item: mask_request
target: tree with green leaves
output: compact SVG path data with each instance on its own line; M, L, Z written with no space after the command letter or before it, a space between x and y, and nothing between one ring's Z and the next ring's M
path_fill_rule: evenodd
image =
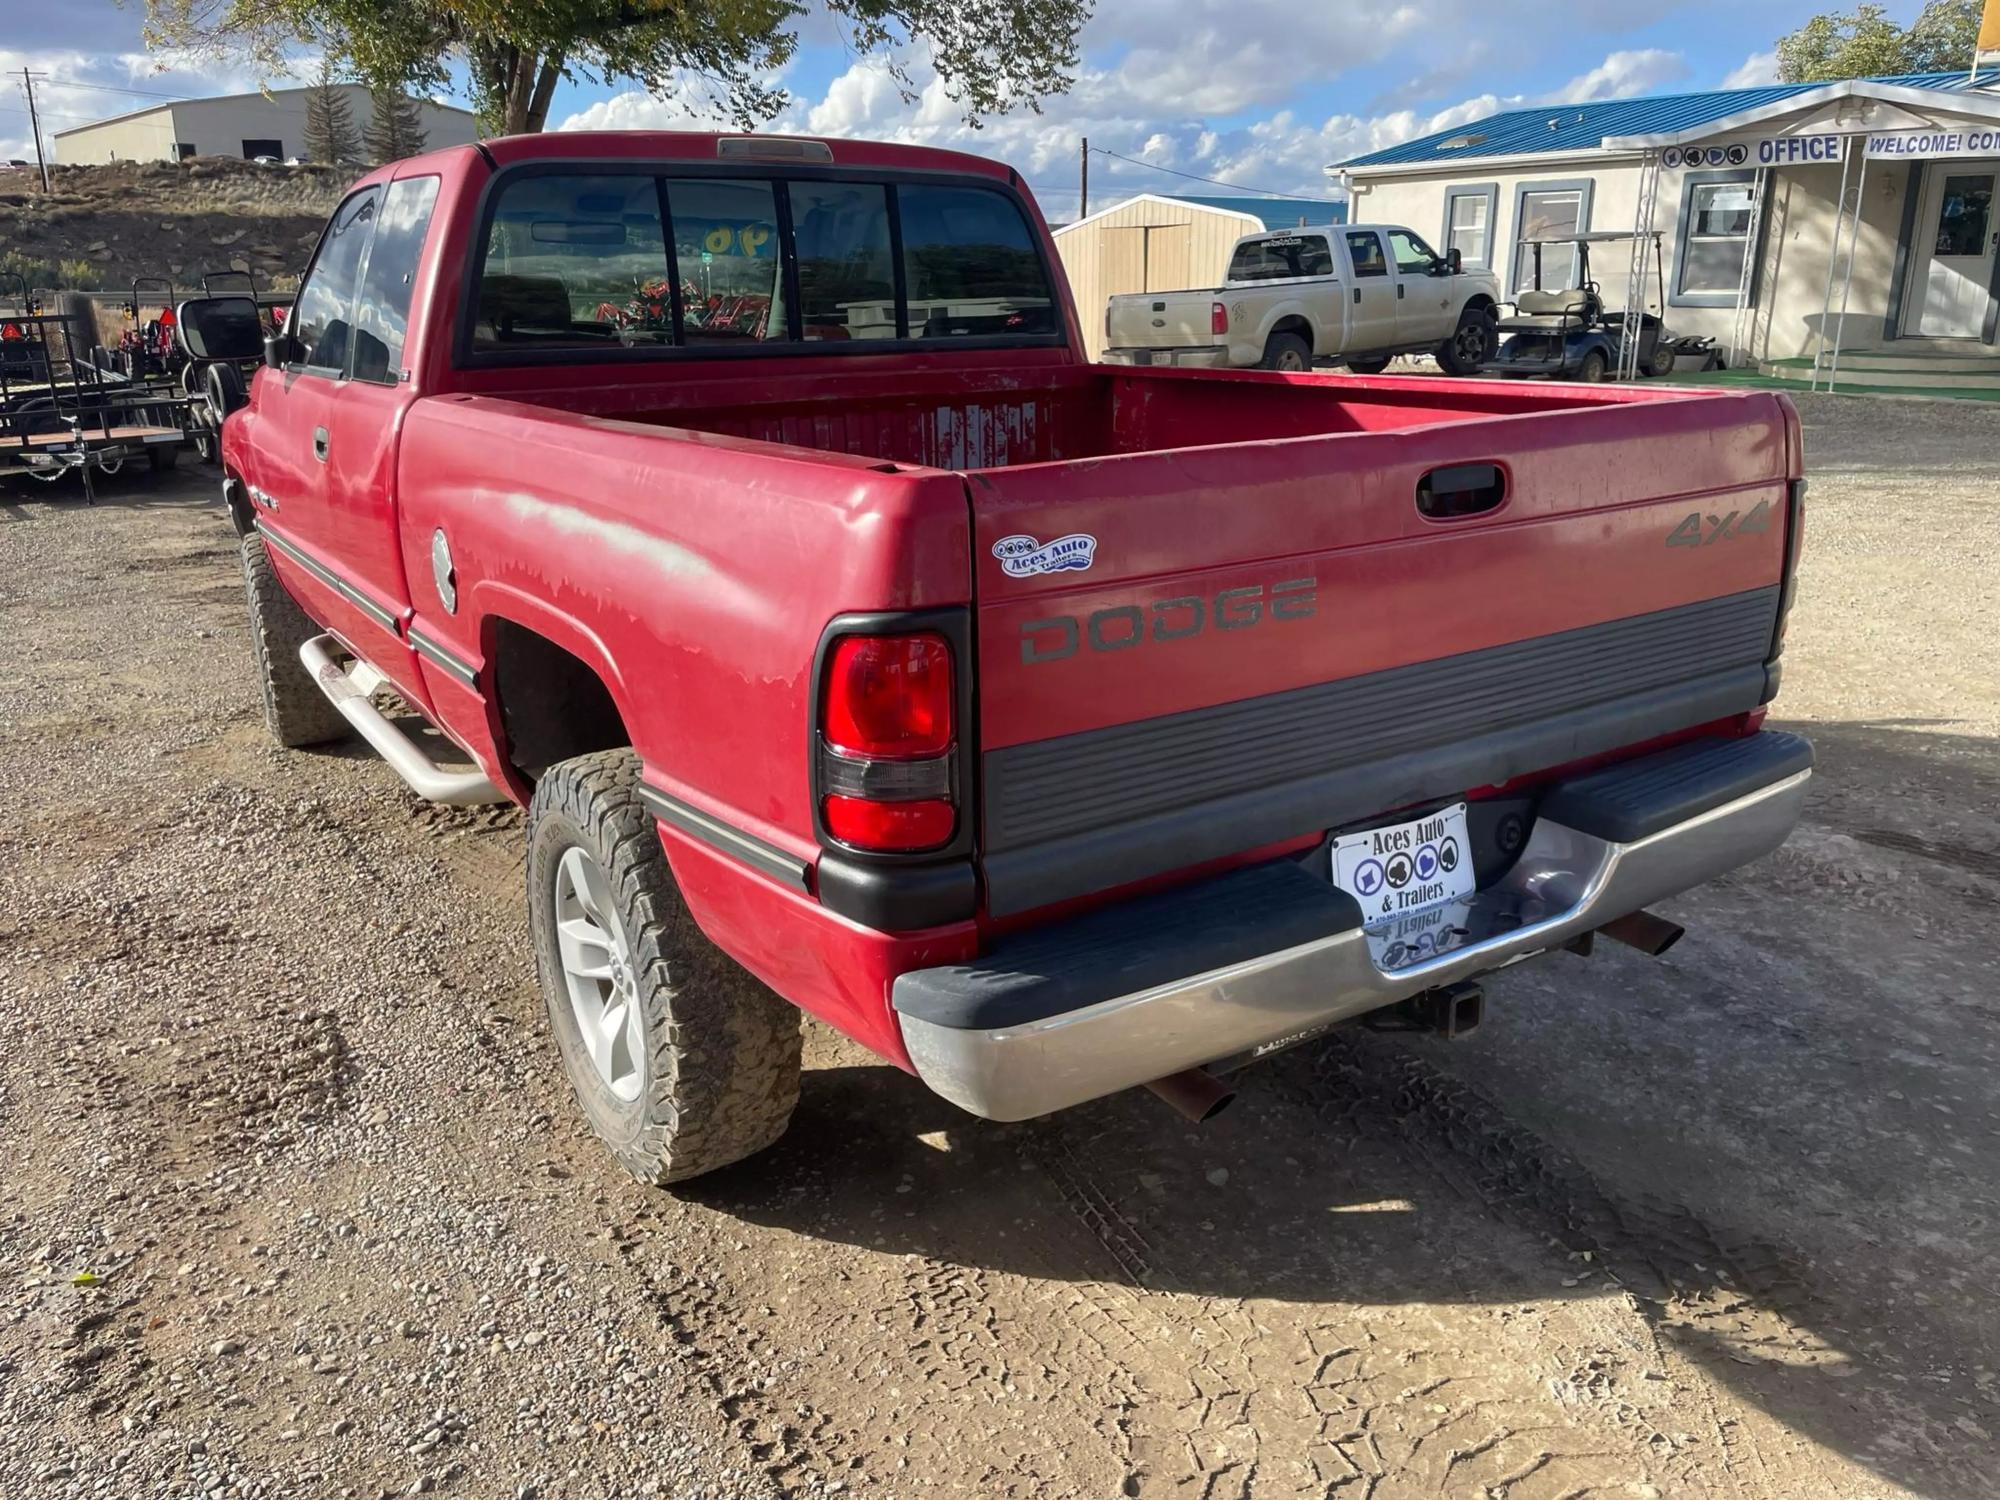
M372 88L370 94L371 119L365 132L365 142L369 158L377 165L418 154L425 149L427 139L419 103L398 88L378 85Z
M357 162L360 158L360 145L347 92L335 81L331 59L323 58L319 74L307 97L305 127L305 149L312 161L338 166Z
M776 116L789 100L771 80L796 51L798 21L816 11L844 25L852 51L883 56L906 100L915 101L918 83L906 59L919 52L969 124L1067 90L1078 59L1076 36L1090 13L1092 0L146 0L148 45L240 59L280 72L292 47L331 34L343 38L337 60L358 76L428 94L450 87L454 61L465 66L484 128L501 134L543 130L555 88L563 79L637 83L659 98L688 97L749 129Z
M1777 43L1780 78L1786 82L1818 82L1907 73L1970 70L1983 0L1930 0L1907 30L1893 23L1879 4L1860 4L1853 12L1818 15Z

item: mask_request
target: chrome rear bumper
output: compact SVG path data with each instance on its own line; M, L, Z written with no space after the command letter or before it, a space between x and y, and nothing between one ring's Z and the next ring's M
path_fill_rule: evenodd
M1628 842L1587 833L1546 816L1537 820L1522 855L1504 877L1472 898L1469 931L1486 933L1435 957L1387 969L1379 962L1352 902L1329 886L1321 899L1339 901L1340 918L1324 936L1035 1019L989 1027L942 1024L921 1014L922 974L902 976L895 993L905 1042L920 1076L937 1093L977 1115L1006 1121L1034 1117L1203 1064L1276 1050L1318 1030L1409 997L1556 948L1617 918L1750 862L1781 845L1799 818L1811 772L1797 769L1748 793ZM1197 904L1181 920L1199 922Z

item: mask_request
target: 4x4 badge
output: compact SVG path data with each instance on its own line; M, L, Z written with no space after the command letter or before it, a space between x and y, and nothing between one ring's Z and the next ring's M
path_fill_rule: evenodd
M1771 509L1769 501L1762 501L1747 514L1734 510L1723 515L1704 515L1700 512L1689 513L1674 529L1665 540L1668 547L1699 547L1745 535L1761 534L1769 530Z

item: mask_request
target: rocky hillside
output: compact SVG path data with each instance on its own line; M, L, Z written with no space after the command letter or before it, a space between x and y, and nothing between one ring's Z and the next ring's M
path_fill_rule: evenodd
M183 163L135 162L52 168L52 192L43 195L35 168L0 169L0 300L11 300L12 272L22 272L35 286L114 290L128 289L134 276L171 277L180 289L196 288L203 271L252 268L261 285L289 285L304 266L324 221L349 177L321 167L264 167L231 158L207 157Z

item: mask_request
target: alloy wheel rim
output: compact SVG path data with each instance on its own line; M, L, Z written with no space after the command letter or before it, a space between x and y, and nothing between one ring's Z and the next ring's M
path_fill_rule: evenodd
M610 882L600 865L579 845L566 850L557 867L552 898L554 924L564 982L578 1032L598 1080L619 1101L629 1103L638 1097L645 1082L645 1053L636 965L610 895Z

